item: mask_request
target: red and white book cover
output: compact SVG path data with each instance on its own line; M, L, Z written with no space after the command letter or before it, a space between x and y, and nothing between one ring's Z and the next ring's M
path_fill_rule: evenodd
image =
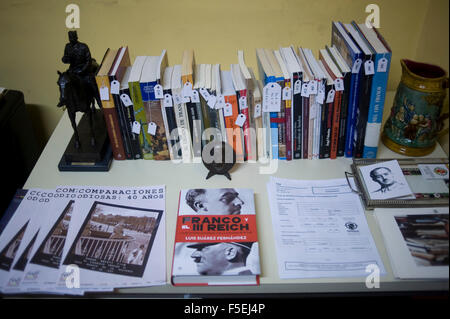
M254 198L254 193L252 189L229 188L203 188L201 189L188 189L180 191L179 204L176 229L172 270L172 285L259 285L260 265Z

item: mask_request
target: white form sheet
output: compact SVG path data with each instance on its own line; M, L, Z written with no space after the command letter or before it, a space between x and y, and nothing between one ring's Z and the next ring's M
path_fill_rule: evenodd
M309 181L280 179L272 177L267 185L276 245L279 273L280 278L284 279L295 278L346 277L365 277L370 273L366 272L366 266L373 265L379 266L380 276L385 274L384 266L377 250L365 217L363 208L357 194L351 192L346 179L318 180Z

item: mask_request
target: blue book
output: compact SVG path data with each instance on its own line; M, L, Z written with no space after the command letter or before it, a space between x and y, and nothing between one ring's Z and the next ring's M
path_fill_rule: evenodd
M364 24L360 24L357 26L375 53L375 73L373 77L369 111L364 143L363 158L376 158L377 154L379 139L381 131L381 124L383 115L384 105L387 87L392 53L391 50L382 37L374 28L369 28Z
M346 125L345 148L345 157L353 157L353 151L354 147L353 140L355 134L357 111L358 113L359 102L360 80L362 76L362 66L363 58L362 53L359 48L349 36L340 22L332 22L332 37L331 42L337 49L346 62L352 69L352 73L350 82L347 121Z

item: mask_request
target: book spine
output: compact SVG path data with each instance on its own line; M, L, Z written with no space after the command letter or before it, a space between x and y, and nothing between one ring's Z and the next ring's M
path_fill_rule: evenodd
M373 79L371 97L367 124L364 143L363 158L376 158L377 155L379 138L381 130L381 125L383 114L389 71L391 59L390 53L388 54L377 55L375 63L375 68L378 69L378 64L380 59L383 58L387 59L387 68L381 72L377 69Z
M303 160L308 158L308 150L309 130L309 97L304 97L302 98L303 118L303 126L302 124L303 130L302 135L303 143L302 156Z
M372 81L373 75L364 75L362 79L362 83L360 93L360 101L357 115L356 122L354 145L354 158L362 158L363 154L365 136L368 117L369 110ZM368 60L364 60L365 63Z
M250 117L249 113L248 104L247 103L246 107L241 107L241 105L239 105L239 109L241 114L245 115L246 119L242 127L243 131L244 143L244 161L251 160L255 160L252 156L253 152L251 143L250 128ZM249 100L247 94L248 94L247 90L240 90L238 93L239 98L238 102L242 97L245 97L246 102L247 101ZM250 156L251 158L248 157Z
M96 76L95 78L99 90L104 87L107 87L108 91L108 100L102 100L101 102L106 125L108 134L110 141L112 149L113 156L115 160L125 160L126 158L118 119L117 112L115 108L113 99L110 88L110 84L108 76Z
M325 158L327 143L327 119L329 106L327 102L322 105L321 112L321 119L320 138L319 155L319 159L321 159ZM327 96L328 91L326 88L325 92L325 96Z
M174 110L177 127L178 131L178 135L180 142L182 160L186 163L191 162L192 154L192 148L188 118L185 103L181 103L179 104L174 104ZM177 89L172 91L173 95L177 94L181 96L181 89Z
M121 103L122 106L124 111L125 115L126 130L129 132L130 144L132 150L132 154L134 159L141 159L142 157L142 152L139 141L139 134L134 133L132 130L132 126L135 120L133 106L126 106L125 104ZM121 94L126 94L130 99L131 100L129 88L126 88L121 90Z
M332 127L331 132L330 156L331 159L336 159L337 157L338 145L339 131L341 102L342 102L342 91L336 91L335 94L333 105Z
M129 88L131 97L133 104L134 115L135 121L140 125L139 142L143 159L153 159L153 154L151 150L150 142L151 138L146 128L147 121L146 116L141 90L139 82L129 82Z
M294 159L302 159L302 98L300 92L295 93L293 89L293 100L291 114L292 112L292 143L293 147L292 151ZM295 74L293 80L294 84L299 78L301 81L299 74Z
M242 143L241 128L235 124L237 117L239 113L239 109L237 100L236 95L229 95L225 97L225 103L230 103L232 107L232 115L228 116L224 116L225 118L225 123L227 135L227 140L231 147L232 146L236 154L236 161L241 163L244 159L244 155L242 147Z
M315 102L315 95L311 94L309 98L309 116L308 123L309 121L308 128L308 151L307 156L308 160L313 158L313 153L314 133L314 129L315 109L314 110Z
M119 94L112 94L113 100L117 114L120 133L121 135L126 159L133 159L133 157L129 135L129 133L126 127L126 123L125 114L121 100ZM114 81L114 78L110 77L110 81Z
M342 93L341 112L340 119L339 132L338 147L338 151L337 156L340 157L345 155L345 144L347 123L349 100L351 73L347 73L343 78L344 86L344 90Z
M286 152L286 160L290 161L291 159L292 161L292 144L293 146L292 137L292 99L287 99L285 105L285 130ZM291 88L291 83L290 78L289 80L285 80L285 87L287 87Z

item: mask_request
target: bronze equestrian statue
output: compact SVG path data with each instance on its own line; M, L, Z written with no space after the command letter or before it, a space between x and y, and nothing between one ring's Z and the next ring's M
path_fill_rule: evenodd
M69 65L68 71L62 72L58 71L59 77L57 82L60 92L60 99L57 107L66 106L71 123L74 130L75 140L75 147L80 149L80 143L75 118L77 112L87 113L89 118L91 135L91 146L96 145L93 126L93 114L95 111L95 100L101 108L101 103L98 89L95 80L95 75L99 67L95 60L91 58L90 50L87 45L78 41L77 31L68 31L69 41L65 46L64 55L62 58L62 62Z

